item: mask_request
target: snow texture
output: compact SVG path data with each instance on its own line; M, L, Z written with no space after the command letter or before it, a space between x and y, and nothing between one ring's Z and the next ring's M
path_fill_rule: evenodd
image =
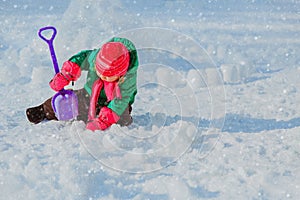
M299 93L300 55L300 4L298 0L248 1L229 0L181 1L89 0L59 1L1 0L0 7L0 98L0 199L6 200L25 199L90 199L104 200L115 199L270 199L300 199L300 97ZM133 112L134 123L128 127L112 126L109 130L92 132L85 129L85 124L81 121L58 122L51 121L33 125L26 120L25 109L39 104L55 93L47 86L54 74L47 44L37 36L38 29L48 25L54 26L59 30L54 44L59 64L81 50L97 48L112 36L126 37L134 42L138 50L140 65L138 72L138 92ZM85 79L85 74L70 88L77 89L83 87Z

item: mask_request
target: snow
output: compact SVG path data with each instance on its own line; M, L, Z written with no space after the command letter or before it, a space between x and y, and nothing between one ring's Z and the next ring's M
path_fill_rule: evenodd
M150 1L118 0L58 1L2 0L0 6L0 65L0 199L186 199L298 199L300 195L300 143L300 114L299 78L300 68L299 51L300 47L299 2L294 0L254 1L221 0L192 1ZM74 54L83 49L97 48L106 40L114 36L126 37L132 40L138 49L140 63L138 78L138 92L133 112L134 123L128 127L113 126L106 132L85 130L85 124L80 121L61 122L53 121L33 125L26 120L25 109L41 103L53 94L47 83L54 74L47 44L37 36L38 29L49 24L59 29L55 42L55 50L60 64ZM84 75L72 88L81 88L85 80Z

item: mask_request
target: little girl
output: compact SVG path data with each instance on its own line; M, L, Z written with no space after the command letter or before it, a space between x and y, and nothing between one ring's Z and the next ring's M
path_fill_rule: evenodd
M87 122L86 128L93 131L98 130L104 130L116 123L126 127L132 123L131 111L135 96L137 93L137 88L136 84L137 78L138 58L136 49L132 42L125 38L114 37L99 49L81 51L81 52L73 56L63 64L61 72L56 74L49 84L53 90L58 91L62 89L72 81L76 81L81 76L81 70L88 71L86 82L84 88L74 91L78 98L78 115L77 119ZM29 121L36 124L44 120L57 120L51 104L52 96L42 104L38 106L26 109L26 114Z

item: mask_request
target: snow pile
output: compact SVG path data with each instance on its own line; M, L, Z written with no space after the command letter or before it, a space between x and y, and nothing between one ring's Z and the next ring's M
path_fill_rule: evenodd
M92 134L90 133L87 134L81 131L78 134L86 148L93 157L99 161L105 166L114 170L135 173L145 173L160 170L174 162L182 155L185 153L192 143L197 132L196 127L186 122L180 121L169 126L165 125L160 127L153 125L149 131L148 128L125 128L121 129L117 126L113 126L110 130L110 133L102 136L97 133Z

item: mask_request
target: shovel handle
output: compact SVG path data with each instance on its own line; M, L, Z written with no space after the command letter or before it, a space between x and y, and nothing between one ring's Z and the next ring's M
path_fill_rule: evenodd
M48 44L52 60L55 72L55 73L59 73L59 68L57 60L54 49L53 42L55 37L57 33L57 31L55 27L51 26L46 26L48 27L44 27L40 29L39 30L38 34L41 39L42 39ZM42 33L45 31L49 31L47 30L51 30L53 31L51 37L49 39L45 37Z
M55 27L51 26L46 26L48 27L44 27L40 29L38 33L39 37L45 41L49 44L50 43L52 44L55 37L57 33L57 31ZM50 39L46 38L42 33L43 31L47 31L45 30L51 30L53 31L52 35Z

